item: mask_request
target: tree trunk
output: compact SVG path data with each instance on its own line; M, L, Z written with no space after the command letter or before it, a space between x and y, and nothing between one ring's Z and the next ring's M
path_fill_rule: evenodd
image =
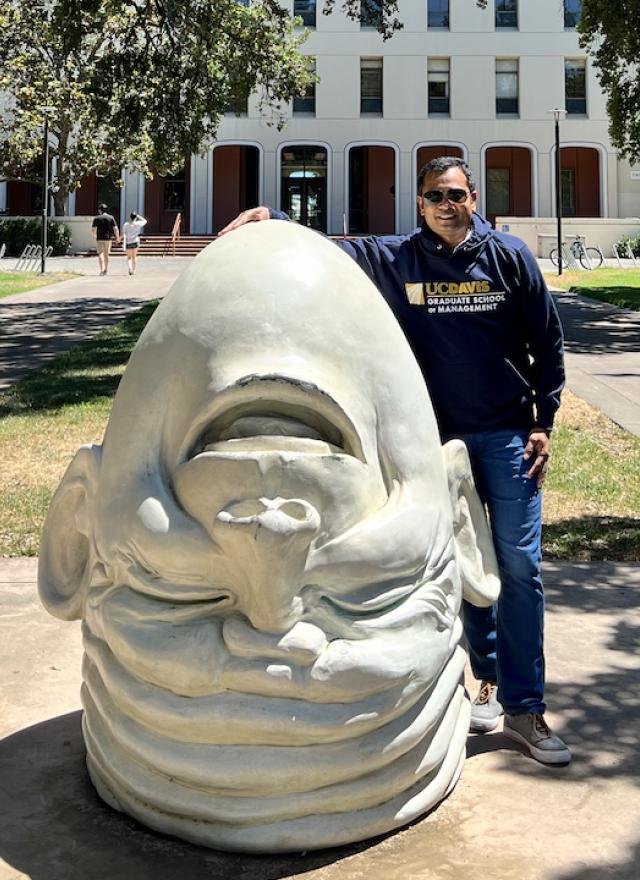
M59 190L53 194L54 211L56 217L65 216L66 214L66 210L67 194L62 191L63 190Z

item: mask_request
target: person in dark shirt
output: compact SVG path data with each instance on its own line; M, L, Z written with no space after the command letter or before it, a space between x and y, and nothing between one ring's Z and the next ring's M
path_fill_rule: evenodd
M533 255L520 239L494 230L476 211L477 193L469 167L458 157L441 157L426 164L418 176L418 207L424 223L414 234L337 241L374 282L394 312L414 352L430 392L443 441L458 437L467 444L477 486L490 517L502 584L501 596L493 608L483 609L464 604L463 616L473 673L482 684L472 706L471 729L477 732L491 732L505 713L504 733L527 749L534 758L544 764L566 764L572 759L570 749L548 726L544 717L543 591L541 576L541 489L548 468L551 430L564 382L562 330L556 310ZM285 214L261 206L244 212L220 232L225 235L246 222L290 218Z
M102 204L98 206L100 214L93 219L92 228L92 233L95 240L98 257L100 276L107 275L109 256L112 242L115 241L117 245L120 240L120 233L114 217L107 212L107 205Z

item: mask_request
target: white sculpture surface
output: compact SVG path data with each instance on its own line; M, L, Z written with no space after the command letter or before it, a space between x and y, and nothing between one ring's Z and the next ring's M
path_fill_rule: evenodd
M250 851L308 850L364 839L406 824L435 805L451 790L462 769L469 709L461 678L465 659L458 616L462 594L479 605L496 599L499 581L491 540L462 443L440 444L430 400L411 350L383 298L351 259L318 234L292 224L268 221L246 226L210 245L178 280L148 324L134 351L116 397L103 445L80 448L52 501L44 532L38 583L43 604L57 617L84 619L83 718L89 773L105 801L159 830L217 848Z

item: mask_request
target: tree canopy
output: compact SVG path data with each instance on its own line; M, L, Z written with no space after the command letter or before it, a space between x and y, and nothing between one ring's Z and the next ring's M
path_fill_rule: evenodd
M620 154L633 163L640 162L640 0L582 0L578 30L581 37L581 44L589 53L597 70L599 81L607 99L607 110L610 120L609 134L612 142Z
M257 93L271 123L280 123L279 104L305 91L311 76L300 47L306 36L276 0L43 0L0 0L0 91L2 106L0 125L0 173L9 177L38 180L34 166L41 160L43 119L47 107L52 155L57 161L52 185L57 213L63 213L66 196L77 188L83 176L95 170L106 175L128 165L147 174L177 170L190 154L203 151L214 139L222 115L245 100L250 92ZM384 37L394 30L388 23L397 4L392 0L381 0L380 29ZM355 15L354 0L345 0L346 14Z

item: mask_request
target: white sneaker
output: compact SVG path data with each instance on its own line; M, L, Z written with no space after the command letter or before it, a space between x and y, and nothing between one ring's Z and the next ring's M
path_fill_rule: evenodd
M492 731L497 727L500 716L503 714L503 708L501 704L497 699L497 685L493 682L482 680L478 694L472 703L471 708L470 730L473 732L484 733Z

